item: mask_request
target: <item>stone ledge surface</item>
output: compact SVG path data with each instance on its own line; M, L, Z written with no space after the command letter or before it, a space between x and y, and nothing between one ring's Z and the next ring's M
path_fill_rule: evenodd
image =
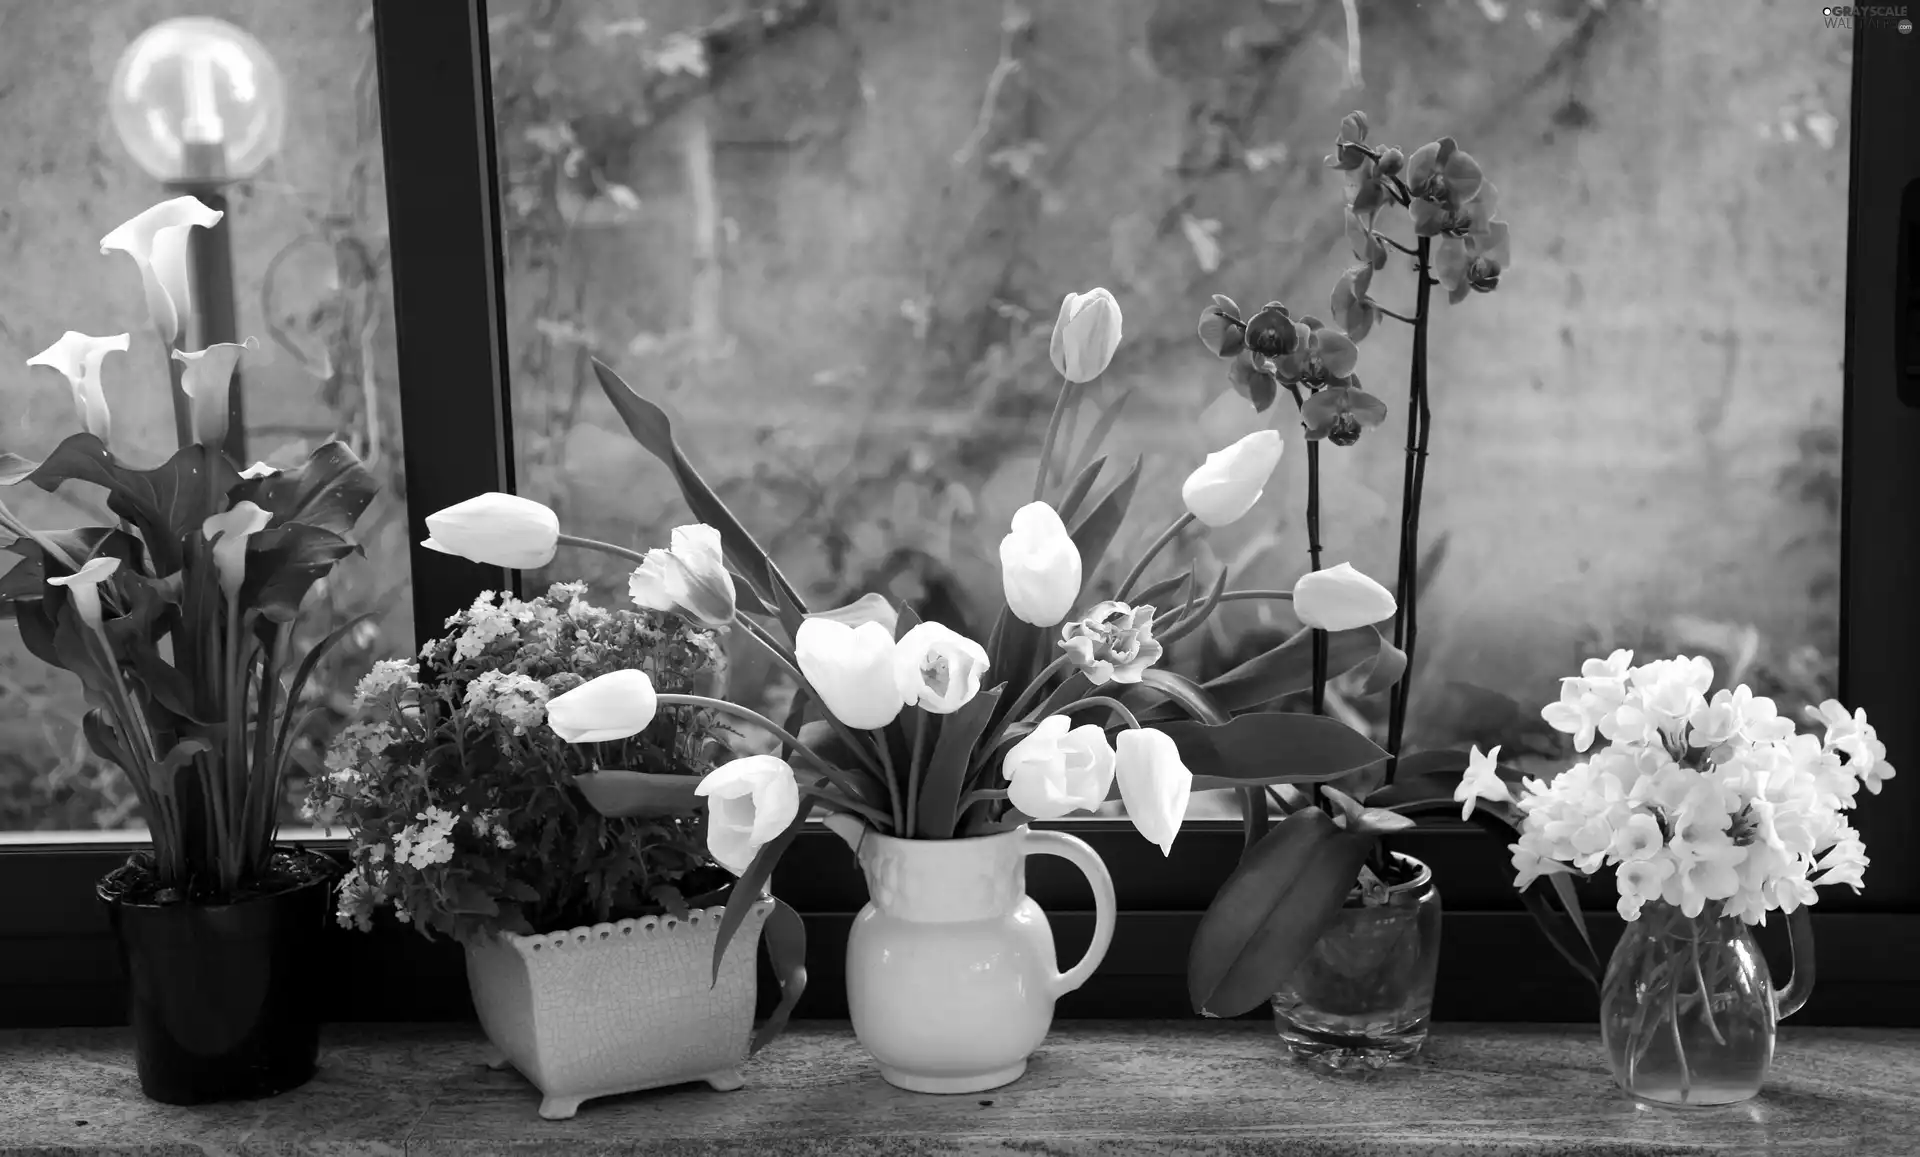
M1636 1107L1612 1085L1592 1026L1438 1026L1418 1064L1362 1078L1324 1076L1288 1063L1268 1027L1256 1022L1060 1022L1035 1056L1025 1078L1005 1088L968 1096L934 1097L904 1093L883 1083L844 1023L802 1022L749 1064L745 1089L728 1094L690 1085L591 1102L571 1121L542 1121L536 1091L515 1073L486 1070L483 1039L472 1025L340 1025L326 1031L320 1074L305 1087L272 1100L191 1108L157 1105L140 1098L125 1029L0 1031L0 1155L231 1155L277 1154L565 1155L783 1155L1106 1154L1501 1155L1836 1154L1875 1157L1920 1153L1920 1031L1786 1028L1767 1088L1755 1102L1720 1110L1667 1111Z

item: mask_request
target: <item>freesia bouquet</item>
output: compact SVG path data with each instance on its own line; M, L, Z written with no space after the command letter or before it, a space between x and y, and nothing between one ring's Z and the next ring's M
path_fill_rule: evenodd
M101 385L106 355L130 348L129 334L101 338L70 332L28 364L53 368L67 379L84 432L65 438L42 462L0 453L0 487L29 482L51 493L68 482L100 487L118 524L53 531L31 528L0 502L0 545L22 559L0 578L0 612L14 620L28 651L79 676L91 704L83 728L93 751L127 773L154 843L109 880L118 894L141 901L228 902L313 879L317 860L274 853L281 798L311 714L305 688L323 654L361 621L345 622L302 655L297 634L305 595L357 547L347 536L378 490L376 482L342 442L323 444L297 469L241 468L224 454L233 367L248 346L221 343L195 352L176 349L188 323L187 232L220 216L190 196L153 206L104 237L101 248L128 252L140 270L155 333L169 350L178 451L157 468L135 467L110 448L111 417Z

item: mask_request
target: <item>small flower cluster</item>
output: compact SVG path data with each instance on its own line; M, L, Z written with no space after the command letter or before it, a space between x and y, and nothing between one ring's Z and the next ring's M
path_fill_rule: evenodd
M1875 794L1895 772L1865 715L1829 700L1806 713L1825 735L1796 734L1795 724L1745 685L1708 694L1714 671L1706 658L1681 656L1632 667L1631 651L1585 662L1580 676L1563 679L1561 698L1541 712L1551 727L1574 736L1576 749L1585 753L1599 734L1612 743L1548 782L1528 778L1516 802L1489 759L1477 754L1461 787L1461 798L1515 802L1524 818L1519 841L1511 847L1519 888L1546 873L1571 870L1587 874L1615 865L1621 917L1636 920L1645 904L1662 901L1692 918L1714 903L1723 914L1760 924L1771 909L1789 912L1816 901L1816 886L1846 883L1859 891L1868 860L1862 842L1843 814L1854 806L1860 786Z
M532 933L637 914L655 905L660 888L676 888L689 874L709 872L692 817L606 819L580 799L571 779L597 764L699 775L712 768L722 732L708 713L686 708L664 708L649 728L618 743L583 749L562 738L548 719L549 703L589 680L614 671L643 670L662 690L710 691L721 676L723 655L712 633L661 613L604 610L586 602L584 584L559 584L531 601L486 593L446 623L446 633L425 646L418 661L380 661L356 688L357 721L339 732L326 758L326 773L312 779L305 812L317 825L349 829L352 866L339 894L338 919L343 926L369 929L375 909L389 906L400 921L471 943L499 930Z

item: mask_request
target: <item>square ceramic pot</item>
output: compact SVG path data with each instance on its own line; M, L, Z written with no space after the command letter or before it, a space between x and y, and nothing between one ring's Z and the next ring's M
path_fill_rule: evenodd
M749 1054L755 1008L757 945L773 901L764 899L753 907L729 946L716 983L712 983L712 956L724 907L695 910L685 919L665 916L626 920L534 936L503 933L487 944L466 948L469 985L482 1027L498 1054L493 1067L510 1064L542 1091L541 1117L569 1119L587 1099L700 1080L721 1091L741 1087L739 1068Z

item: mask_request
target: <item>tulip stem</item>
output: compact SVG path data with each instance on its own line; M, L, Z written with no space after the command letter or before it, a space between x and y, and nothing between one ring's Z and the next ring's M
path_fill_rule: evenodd
M1393 641L1406 657L1406 669L1390 691L1387 749L1389 755L1383 783L1392 784L1403 743L1417 633L1419 542L1418 527L1423 491L1431 415L1427 387L1427 342L1430 307L1430 238L1420 237L1416 254L1417 293L1411 357L1408 430L1403 478L1403 493Z
M878 747L894 821L894 834L899 838L906 839L912 837L907 825L907 813L903 805L898 779L887 736L884 731L875 731Z
M913 707L912 744L907 780L907 813L917 827L920 788L925 752L926 733L928 729L927 711Z
M1063 374L1063 382L1045 434L1033 494L1033 501L1041 501L1045 494L1051 472L1052 459L1061 424L1067 407L1073 384L1065 379Z
M783 728L763 715L746 707L705 696L676 693L665 693L657 696L657 703L662 706L677 705L700 707L731 715L764 728L798 753L808 758L822 770L827 779L853 799L859 799L860 793L842 777L842 771Z
M1009 709L1001 715L999 723L988 738L976 747L970 766L969 778L976 774L1000 744L1009 726L1019 721L1022 713L1053 676L1067 667L1072 661L1070 654L1062 654L1051 662L1022 690Z
M1270 600L1293 601L1292 591L1272 589L1242 589L1225 591L1215 601L1221 603L1235 601L1258 600ZM1159 630L1164 620L1170 624L1180 616L1206 604L1207 599L1195 599L1169 609L1155 616L1154 629Z
M1128 573L1113 596L1115 601L1126 602L1136 583L1142 576L1153 559L1189 525L1196 519L1192 512L1186 512L1174 520L1169 527L1158 536Z
M1116 699L1106 696L1090 696L1066 705L1059 709L1055 714L1068 715L1082 708L1099 706L1106 708L1126 722L1130 729L1140 729L1141 725L1134 713Z
M565 534L559 534L556 541L558 545L577 547L602 553L639 563L646 563L646 555L642 552L596 540Z

